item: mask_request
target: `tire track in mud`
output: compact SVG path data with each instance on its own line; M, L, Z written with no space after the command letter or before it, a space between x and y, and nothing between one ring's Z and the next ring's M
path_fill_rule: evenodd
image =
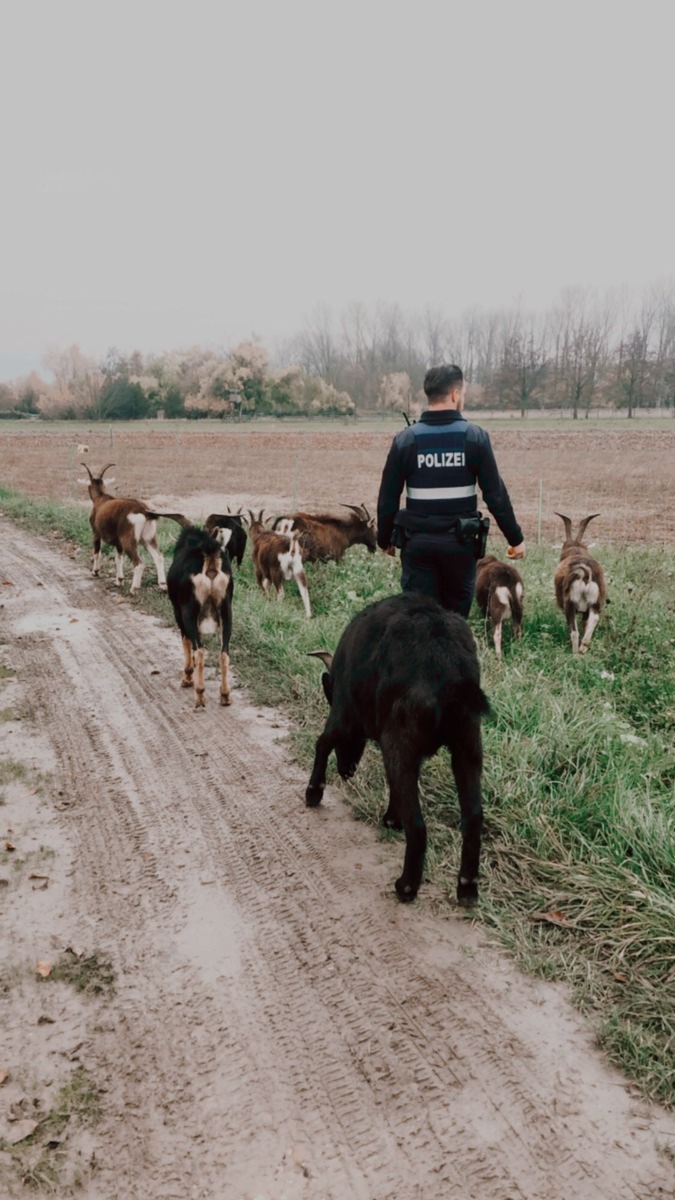
M15 656L33 713L55 744L63 802L62 822L76 849L72 889L80 933L113 958L119 980L107 1027L91 1036L88 1050L107 1089L96 1196L185 1197L389 1200L395 1196L443 1198L468 1191L485 1200L648 1200L673 1193L675 1170L654 1148L653 1123L675 1130L667 1114L630 1100L615 1074L602 1066L572 1017L557 1038L547 1027L565 1007L549 988L524 981L461 917L433 918L422 901L407 909L390 893L403 846L378 844L372 831L353 822L329 788L325 811L306 812L303 802L305 779L236 690L232 709L220 709L211 680L205 713L194 714L190 693L180 690L180 639L82 576L82 569L9 525L3 525L4 569L22 583L22 596L5 607L19 636Z

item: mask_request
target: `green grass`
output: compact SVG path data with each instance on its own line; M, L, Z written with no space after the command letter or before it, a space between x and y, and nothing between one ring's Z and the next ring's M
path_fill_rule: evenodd
M533 548L521 567L527 592L523 640L516 646L506 630L503 663L496 662L478 615L470 619L479 643L484 685L494 716L484 724L486 824L479 917L531 972L570 983L577 1003L594 1017L600 1043L648 1096L675 1105L675 738L675 551L598 546L596 553L606 568L610 600L586 658L573 658L562 616L554 605L552 579L557 556L550 547ZM294 753L307 768L327 711L319 683L321 665L306 655L312 649L333 649L346 622L367 603L398 590L399 562L358 548L342 562L308 569L314 619L306 622L295 586L288 584L282 605L265 599L255 587L248 555L236 580L232 655L239 679L256 701L283 707L292 719ZM452 906L460 846L459 817L447 755L439 755L424 766L421 788L429 834L426 876L442 889ZM383 810L384 780L379 754L370 748L354 781L339 786L357 815L376 826ZM88 548L87 516L78 510L36 505L0 492L4 512L14 510L29 527L48 531L52 521ZM169 601L157 591L149 570L135 604L171 622ZM176 672L180 670L181 652L177 641Z

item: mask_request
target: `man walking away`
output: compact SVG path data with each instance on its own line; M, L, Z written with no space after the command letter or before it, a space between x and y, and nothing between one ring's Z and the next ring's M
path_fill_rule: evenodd
M442 365L428 370L423 383L429 406L418 422L401 431L394 439L383 471L378 500L378 546L392 554L394 545L402 549L402 591L419 591L436 598L445 608L468 617L475 588L475 542L462 527L466 518L477 518L477 484L481 490L486 505L511 548L510 557L519 559L525 556L525 544L506 488L500 477L488 433L464 418L465 386L462 370L456 365ZM407 496L405 509L399 509L400 495L405 484Z

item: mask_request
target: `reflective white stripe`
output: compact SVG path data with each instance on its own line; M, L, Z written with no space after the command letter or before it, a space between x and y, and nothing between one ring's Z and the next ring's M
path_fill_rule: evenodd
M439 500L468 498L477 494L477 488L475 484L469 486L449 488L407 488L407 494L408 498L416 500Z

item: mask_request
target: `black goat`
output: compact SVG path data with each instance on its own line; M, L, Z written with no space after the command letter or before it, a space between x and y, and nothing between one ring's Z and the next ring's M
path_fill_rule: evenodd
M167 575L168 592L182 637L185 660L181 687L194 687L196 708L205 708L204 657L201 635L219 631L221 640L220 666L221 672L220 703L225 706L231 704L229 678L229 644L231 633L233 584L231 563L226 547L207 531L193 526L182 531L177 541L173 559Z
M240 568L247 542L247 535L242 515L229 514L212 514L207 517L205 524L206 531L212 533L228 550L231 560L235 560ZM229 539L224 537L220 531L230 531Z
M400 900L414 900L421 882L426 848L426 829L417 795L421 760L435 754L443 744L449 749L460 805L463 842L457 890L458 903L468 908L477 902L482 820L481 777L482 770L481 715L490 709L480 685L480 671L473 634L464 618L446 611L433 599L416 593L393 596L370 605L355 616L343 632L334 656L324 651L314 652L328 667L321 680L331 709L323 732L317 741L314 765L306 792L306 805L313 807L322 801L328 757L335 749L339 774L346 779L354 775L368 739L380 743L389 789L389 804L383 819L385 826L405 830L406 846L403 872L395 886Z

